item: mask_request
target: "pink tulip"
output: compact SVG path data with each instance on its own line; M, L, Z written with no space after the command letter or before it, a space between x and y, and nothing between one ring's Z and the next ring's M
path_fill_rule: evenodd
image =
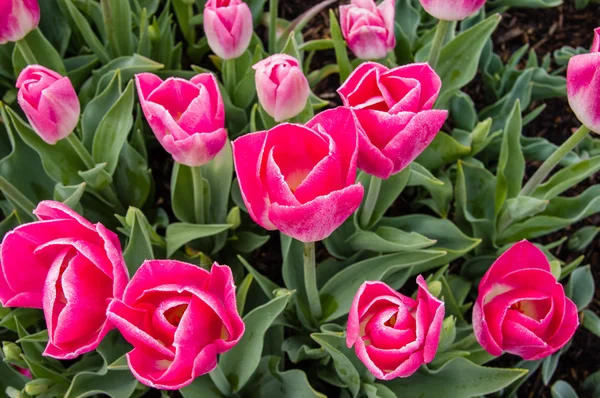
M40 221L22 225L5 235L0 252L0 300L3 306L16 307L43 308L49 335L49 341L44 354L59 359L71 359L95 349L106 334L113 326L107 321L106 310L110 299L121 297L128 280L128 274L122 255L118 238L101 224L92 224L62 203L51 201L45 201L40 203L34 212Z
M396 43L394 28L395 12L395 0L384 0L378 7L373 0L352 0L351 4L340 6L340 18L342 33L349 47L356 57L360 59L369 60L381 59L386 57L387 53L394 50Z
M479 285L479 294L473 310L473 326L476 338L483 348L491 354L498 356L505 351L519 356L526 360L537 360L549 356L565 345L573 335L579 323L577 309L574 303L565 296L563 287L552 274L550 265L543 252L528 241L524 240L514 245L498 258L484 276Z
M484 6L486 0L420 0L420 3L427 12L434 17L441 20L454 21L460 21L470 16L475 13Z
M285 54L275 54L253 66L256 71L255 79L258 96L260 103L268 114L273 117L276 122L280 122L298 115L306 106L310 91L309 85L307 80L299 66L299 62L294 58Z
M2 0L0 3L0 45L10 42L15 42L24 38L28 33L37 28L40 18L40 10L37 0Z
M58 141L65 138L73 132L78 123L80 112L80 104L76 93L70 80L51 70L39 65L28 65L19 75L16 85L18 89L18 103L26 115L33 129L46 143L53 145Z
M438 347L444 316L444 303L429 293L426 283L422 276L417 276L418 291L416 300L398 293L383 282L367 281L358 289L349 313L346 340L348 348L355 346L356 354L374 376L382 380L389 380L399 377L409 377L423 364L430 363L434 358Z
M209 73L205 73L194 76L190 81L171 77L164 81L152 73L141 73L136 76L137 89L143 111L150 126L161 144L173 157L176 162L192 167L204 165L214 158L223 148L227 139L227 134L224 127L225 121L224 105L217 82L213 75Z
M230 268L214 263L211 272L190 264L169 260L152 260L144 263L127 286L122 300L113 300L109 305L108 316L134 348L127 355L130 370L140 382L153 388L173 390L181 388L189 384L196 378L213 370L217 364L217 354L225 352L237 344L244 332L245 326L237 311L236 304L235 286Z
M600 27L595 30L595 37L589 54L576 55L571 58L568 65L567 74L567 93L570 106L581 123L590 130L600 134Z
M362 128L359 137L359 150L358 167L370 174L385 179L407 167L431 142L440 130L447 117L447 110L432 110L441 87L441 79L428 64L412 64L390 69L380 64L368 62L361 64L338 90L345 106L353 109Z
M233 59L237 58L243 54L249 46L253 32L253 26L252 15L250 9L246 3L240 0L208 0L206 3L203 16L203 23L205 34L207 38L209 46L216 55L223 59Z
M336 108L319 114L305 125L291 124L281 124L270 130L244 135L233 143L234 162L243 198L252 219L263 227L270 230L278 229L285 234L304 242L310 242L325 239L349 217L359 206L363 196L363 186L355 184L357 153L357 132L356 121L351 111L344 108Z

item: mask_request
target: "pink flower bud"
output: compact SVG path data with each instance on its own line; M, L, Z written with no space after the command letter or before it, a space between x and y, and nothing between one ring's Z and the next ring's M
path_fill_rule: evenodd
M367 281L359 289L350 308L348 319L346 343L349 349L354 346L358 357L375 377L382 380L389 380L399 377L409 377L423 364L429 363L434 359L439 343L444 316L444 303L431 294L423 277L419 275L417 279L418 289L416 300L395 291L383 282L375 281Z
M166 151L170 153L176 162L192 167L204 165L214 158L223 148L227 139L227 134L224 127L225 121L225 115L224 106L217 82L213 75L209 73L198 74L188 81L180 78L169 78L164 81L152 73L141 73L136 76L137 89L142 109L147 120L155 135Z
M459 21L464 19L477 12L485 4L485 0L420 0L422 6L428 13L437 19L451 21Z
M473 325L475 336L484 349L493 355L500 356L504 351L519 356L526 360L537 360L548 356L560 349L571 339L579 323L577 307L565 294L563 287L552 274L550 264L543 252L528 241L524 240L514 245L495 261L483 277L478 288L479 295L473 309Z
M208 43L212 51L218 56L223 59L233 59L237 58L246 51L252 38L253 28L252 15L250 9L246 3L240 0L208 0L205 6L203 17L203 24Z
M259 62L252 67L256 70L255 80L259 100L264 109L277 122L292 118L297 115L305 108L310 92L309 84L301 69L297 60L293 57L283 54L277 54Z
M0 45L9 42L15 42L21 40L30 32L38 26L40 18L40 10L37 0L2 0L0 3Z
M20 74L16 83L18 90L18 103L26 115L34 131L47 143L52 145L71 134L77 125L80 113L80 104L76 93L70 80L51 70L39 65L28 65Z
M340 6L340 18L342 33L354 55L360 59L369 60L380 59L386 57L387 53L393 50L396 44L394 28L395 10L395 0L384 0L378 7L373 0L352 0L350 5Z
M595 37L589 54L576 55L571 58L568 65L567 74L567 91L569 103L573 111L581 123L590 130L600 134L600 27L595 30Z

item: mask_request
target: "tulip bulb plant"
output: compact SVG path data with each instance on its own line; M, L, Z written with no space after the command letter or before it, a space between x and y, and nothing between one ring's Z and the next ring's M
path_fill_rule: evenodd
M250 2L239 0L129 0L1 0L0 5L0 249L0 395L12 397L253 397L398 397L563 396L568 381L552 379L558 362L568 357L575 364L597 346L575 337L584 329L599 335L593 270L598 233L600 149L600 28L579 34L592 44L588 53L578 40L539 59L537 54L556 40L516 52L507 63L493 50L500 16L492 13L522 4L461 0L376 0L324 1L307 8L300 0ZM578 392L591 388L600 375L587 368L570 381ZM575 115L544 111L545 100L563 98ZM523 7L553 6L539 1L523 0ZM545 134L552 125L552 144Z

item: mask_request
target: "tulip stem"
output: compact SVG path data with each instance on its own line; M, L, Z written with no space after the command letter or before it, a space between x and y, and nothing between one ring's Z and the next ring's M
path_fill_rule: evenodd
M270 54L275 54L277 51L277 29L278 7L278 0L270 0L269 7L269 15L270 19L269 28L269 40L268 45Z
M319 320L322 316L322 309L317 285L316 272L315 243L313 242L308 242L304 244L304 271L305 287L306 291L311 314L314 320Z
M89 152L85 147L74 131L66 137L67 143L68 141L73 149L84 163L88 170L95 168L95 163L92 157Z
M205 220L204 201L204 181L201 167L190 167L191 172L192 176L192 180L194 196L194 205L195 219L197 224L204 224Z
M226 90L231 100L234 101L235 89L237 84L236 67L236 59L230 59L226 60L223 66L224 68L224 82Z
M444 46L445 39L447 35L449 29L452 25L452 22L443 20L439 20L436 29L435 35L433 39L429 55L428 63L434 70L436 67L442 50Z
M17 42L17 45L27 64L30 65L38 64L37 58L31 49L25 38L23 38Z
M587 136L590 131L587 127L581 126L577 131L554 152L551 156L547 158L537 171L532 176L527 182L520 192L520 196L528 196L541 184L566 155L570 152Z
M368 229L374 210L378 200L381 188L382 181L379 177L371 176L369 186L368 186L366 198L360 213L359 220L359 226L365 229Z

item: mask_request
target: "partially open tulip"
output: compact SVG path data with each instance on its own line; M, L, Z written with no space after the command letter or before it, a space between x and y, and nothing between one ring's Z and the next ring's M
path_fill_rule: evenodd
M475 13L484 6L486 0L420 0L420 2L423 7L429 14L438 19L449 21L460 21L470 16Z
M346 339L348 348L355 346L356 354L374 376L382 380L389 380L399 377L409 377L423 364L430 363L434 358L438 347L444 316L444 303L435 297L428 291L426 282L421 275L417 277L418 290L416 300L398 293L383 282L367 281L358 290L349 312Z
M122 255L118 237L100 224L93 224L62 203L51 201L45 201L40 203L34 212L40 221L22 225L5 235L0 251L0 301L3 306L14 307L43 308L49 335L49 340L44 354L59 359L71 359L95 349L103 338L113 327L107 320L106 311L111 298L121 298L128 280L128 274Z
M35 132L47 143L53 145L58 141L65 138L73 132L78 123L80 112L80 104L76 93L70 80L51 70L39 65L28 65L20 74L15 85L18 89L18 102L28 119Z
M412 64L390 69L377 63L367 62L358 67L338 90L345 106L351 108L357 116L361 128L358 167L367 173L380 178L387 178L405 168L430 144L442 127L447 117L447 111L432 109L441 88L441 79L427 63Z
M257 63L253 67L256 71L255 79L257 92L260 103L267 113L277 122L292 118L297 115L305 108L310 92L309 84L300 67L299 63L295 58L285 54L277 54Z
M108 316L122 334L135 348L127 354L129 368L139 381L153 388L173 390L181 388L189 384L196 378L213 370L217 364L217 355L227 351L237 344L244 332L245 326L237 311L235 287L230 268L214 263L210 272L194 265L172 260L145 261L127 286L122 300L112 300L108 310Z
M192 167L204 165L214 158L223 148L227 139L227 134L224 127L225 121L225 114L223 102L216 79L211 73L198 74L189 80L171 77L164 81L154 74L148 73L136 74L137 89L142 109L153 132L166 151L170 153L176 162Z
M571 58L568 65L567 74L567 93L570 106L581 123L590 130L600 134L600 27L595 30L595 37L589 54L576 55Z
M223 59L233 59L237 58L243 54L249 46L253 32L253 24L252 15L250 9L246 3L240 0L208 0L206 3L203 16L203 24L205 33L211 50L218 56Z
M270 230L279 229L282 233L304 242L312 242L325 239L349 217L359 206L363 196L363 187L355 183L357 155L357 125L352 112L344 108L336 108L319 114L305 125L291 124L281 124L270 130L244 135L233 142L234 162L243 198L250 215L259 225Z
M352 0L350 5L340 6L340 20L342 33L349 47L356 57L365 60L373 60L387 57L387 53L393 50L396 44L394 29L395 13L395 0L384 0L378 7L373 0Z
M38 26L40 18L40 8L37 0L2 0L0 3L0 45L9 42L15 42L21 40L30 32Z
M479 285L478 297L473 309L473 326L476 338L483 348L491 354L498 356L505 352L520 356L526 360L537 360L548 356L560 349L571 339L579 323L577 307L565 294L563 287L552 274L550 264L542 251L527 241L521 241L513 246L497 259L484 276Z

